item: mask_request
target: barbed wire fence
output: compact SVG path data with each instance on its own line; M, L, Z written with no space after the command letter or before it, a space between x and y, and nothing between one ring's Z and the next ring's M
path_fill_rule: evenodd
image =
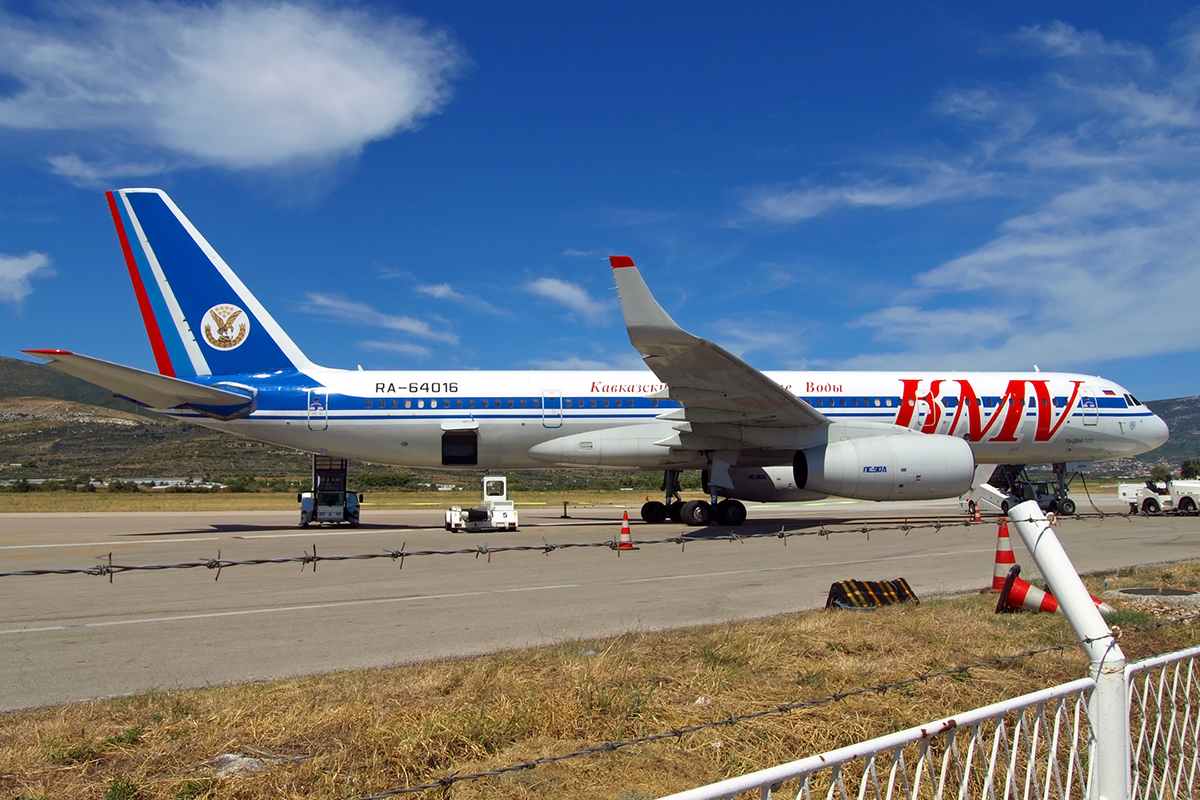
M791 538L827 538L837 535L863 535L869 540L873 533L907 533L924 530L940 531L984 526L995 527L997 520L974 521L970 520L946 521L938 519L927 522L912 522L905 520L894 524L841 526L821 524L813 528L789 529L782 525L779 531L740 533L733 529L714 534L708 531L649 539L633 539L625 544L617 538L600 541L505 545L479 545L465 548L408 550L406 541L400 548L365 553L324 555L319 553L316 544L302 555L265 558L233 559L223 558L219 549L215 558L200 558L185 562L135 565L114 563L111 551L106 562L84 567L37 568L22 570L0 571L0 578L58 575L83 575L107 577L111 583L115 575L128 572L203 569L215 571L214 580L219 580L222 571L229 568L275 564L300 564L302 571L311 564L314 573L319 563L381 560L386 559L398 562L402 570L407 559L429 556L470 556L490 562L493 555L506 553L531 552L547 555L560 550L590 549L615 551L618 556L629 551L628 544L635 548L672 545L684 551L687 546L715 542L737 543L760 540L780 540L786 545ZM1075 514L1069 518L1079 520L1112 518L1130 520L1143 514Z
M908 533L921 530L937 532L983 526L994 528L1002 518L992 518L981 521L961 520L902 521L891 524L818 525L810 528L744 533L728 530L718 533L701 532L624 542L617 538L600 541L505 545L486 545L447 549L407 549L407 541L399 549L355 554L320 555L315 544L301 555L269 558L230 559L220 556L176 563L130 565L115 563L111 552L107 561L93 566L0 571L0 578L57 575L83 575L107 577L111 583L115 575L128 572L203 569L215 571L215 581L226 568L275 564L299 564L303 572L310 564L314 572L321 562L358 562L385 559L399 562L401 570L407 559L429 556L469 556L490 562L494 554L529 552L547 555L562 550L576 549L630 553L626 547L678 546L682 552L687 546L718 542L741 543L752 541L781 540L786 547L788 539L855 535L868 537L877 533ZM605 742L577 750L472 773L452 773L418 785L396 788L357 799L378 800L436 790L445 790L457 783L487 779L559 762L685 736L710 729L726 728L766 717L785 714L843 701L858 696L876 694L953 676L964 676L972 670L1000 667L1023 659L1070 650L1085 642L1072 641L842 691L819 698L797 701L720 719L623 740ZM1124 634L1147 632L1172 625L1189 625L1200 617L1199 613L1137 627L1116 628L1109 634L1086 642L1120 638ZM1080 513L1063 519L1132 519L1144 513Z
M873 684L812 699L793 702L708 722L676 728L625 740L611 741L577 750L472 773L452 773L422 784L388 790L380 793L360 797L355 800L378 800L440 789L444 790L457 783L486 779L564 761L670 739L679 739L688 734L719 728L726 728L755 720L836 703L858 696L877 694L943 678L965 676L972 670L1001 667L1007 664L1041 655L1061 652L1098 641L1115 641L1125 635L1152 631L1173 625L1188 625L1200 618L1200 614L1192 614L1141 626L1113 629L1108 635L1087 639L1080 639L935 671L931 671L901 679Z

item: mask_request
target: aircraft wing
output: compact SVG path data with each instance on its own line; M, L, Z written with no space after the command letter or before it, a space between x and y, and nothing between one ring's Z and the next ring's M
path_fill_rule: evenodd
M196 384L176 378L121 365L62 350L26 350L22 352L47 360L50 368L108 389L118 395L152 408L164 409L187 406L244 407L254 399L244 394Z
M624 256L615 256L610 259L630 340L653 372L668 385L669 397L683 404L682 413L663 415L667 419L678 419L709 430L725 430L727 438L744 428L795 429L813 428L829 422L825 416L759 371L716 344L692 335L678 326L654 298L631 259ZM740 441L761 438L736 435Z

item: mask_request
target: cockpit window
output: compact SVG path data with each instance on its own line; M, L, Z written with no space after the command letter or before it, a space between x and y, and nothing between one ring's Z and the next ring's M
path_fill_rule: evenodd
M1130 396L1131 400L1132 399L1134 405L1139 406L1143 404L1135 397L1136 396L1131 395Z

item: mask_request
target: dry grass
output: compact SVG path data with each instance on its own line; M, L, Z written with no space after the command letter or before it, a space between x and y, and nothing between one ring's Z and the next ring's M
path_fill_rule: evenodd
M632 632L606 641L583 641L475 658L190 691L163 692L0 715L0 796L7 798L345 798L421 783L455 771L466 773L748 712L1073 640L1061 615L994 615L994 596L984 595L867 612L817 612L665 633ZM442 796L520 798L545 797L635 798L657 796L902 728L1087 674L1083 655L1074 648L736 725L454 786ZM1197 643L1195 628L1173 625L1153 632L1126 634L1120 643L1131 660ZM1165 583L1183 587L1200 583L1200 565L1174 565L1164 569L1107 575L1111 587ZM215 779L211 759L226 752L278 760L258 774ZM1154 620L1146 612L1124 611L1120 623L1127 629ZM1095 593L1105 578L1090 580Z

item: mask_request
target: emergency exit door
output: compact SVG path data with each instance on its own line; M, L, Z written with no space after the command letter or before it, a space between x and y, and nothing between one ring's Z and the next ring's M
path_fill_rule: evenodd
M328 426L328 389L310 389L308 393L307 412L308 429L316 431L326 430Z
M1080 406L1083 419L1084 426L1094 426L1098 424L1098 400L1094 389L1089 387L1085 387L1080 402Z
M542 393L542 418L543 426L547 428L560 428L563 423L562 400L561 392L557 390L547 390Z

